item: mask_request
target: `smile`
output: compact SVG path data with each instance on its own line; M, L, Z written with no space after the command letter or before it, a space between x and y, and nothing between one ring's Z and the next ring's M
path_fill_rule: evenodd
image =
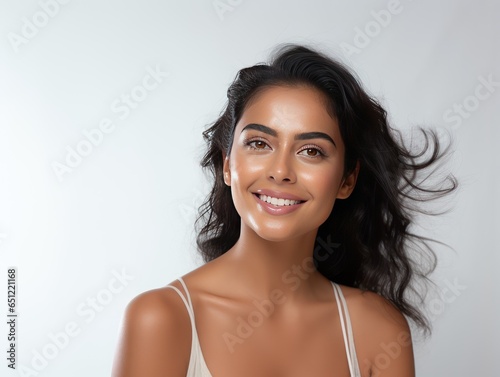
M272 204L276 206L288 206L298 204L302 202L299 200L294 200L279 198L269 196L265 195L261 195L257 194L260 200L261 200L267 203Z
M285 199L283 198L273 197L266 195L256 193L252 195L260 206L260 208L266 212L271 215L286 215L296 211L306 202L302 200Z

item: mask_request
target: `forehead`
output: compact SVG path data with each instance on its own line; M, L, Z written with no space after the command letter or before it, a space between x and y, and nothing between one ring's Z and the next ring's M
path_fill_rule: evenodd
M327 100L324 94L317 89L306 86L272 86L260 90L248 103L236 127L236 131L240 130L248 123L259 123L278 130L303 132L307 130L326 132L336 136L339 134L337 119L330 114Z

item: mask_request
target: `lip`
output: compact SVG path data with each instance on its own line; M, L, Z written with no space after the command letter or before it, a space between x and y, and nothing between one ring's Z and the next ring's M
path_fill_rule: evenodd
M305 201L305 199L298 197L298 196L287 193L272 190L264 189L260 189L256 191L255 190L254 194L264 195L273 197L278 198L280 198L292 200Z
M298 209L304 202L287 206L277 206L266 202L260 199L257 193L254 193L253 196L257 202L263 209L266 212L272 215L285 215L290 213ZM302 200L300 199L291 199L294 200ZM280 197L284 199L290 199L286 198ZM261 194L263 195L267 195L269 194Z

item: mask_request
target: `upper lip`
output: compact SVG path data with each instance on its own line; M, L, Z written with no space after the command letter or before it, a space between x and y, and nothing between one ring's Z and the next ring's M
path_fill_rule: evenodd
M272 197L285 199L301 201L305 201L305 200L295 195L278 191L265 189L260 189L254 192L256 193L256 194L269 196Z

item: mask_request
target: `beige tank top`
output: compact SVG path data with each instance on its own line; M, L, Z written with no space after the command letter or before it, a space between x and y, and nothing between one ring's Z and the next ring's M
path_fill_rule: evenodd
M186 285L181 277L178 278L186 293L187 299L177 287L169 285L165 286L174 289L179 295L184 303L189 314L192 328L192 334L191 351L188 369L186 377L213 377L207 366L203 356L196 329L194 312L190 295ZM344 342L346 348L347 360L351 377L361 377L354 342L350 318L346 302L341 289L338 284L331 282L336 299L340 318Z

